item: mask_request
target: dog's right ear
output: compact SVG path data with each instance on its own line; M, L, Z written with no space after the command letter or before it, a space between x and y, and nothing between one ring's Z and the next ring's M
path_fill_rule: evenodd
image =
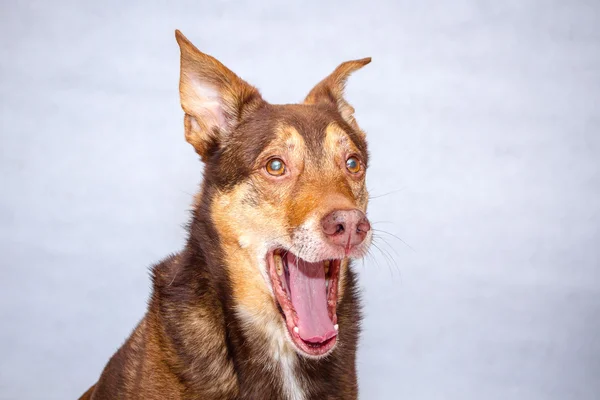
M185 137L205 162L215 149L217 149L224 139L246 115L257 109L264 101L257 89L247 83L213 57L198 50L180 31L176 30L176 38L181 50L181 67L179 88L181 105L185 113Z

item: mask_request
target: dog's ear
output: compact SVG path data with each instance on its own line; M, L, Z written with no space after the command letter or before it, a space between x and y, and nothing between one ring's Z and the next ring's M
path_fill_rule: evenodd
M264 101L257 89L247 83L213 57L198 50L180 31L176 30L176 37L181 53L181 60L180 83L179 88L181 105L185 113L185 136L187 140L201 157L204 162L224 139L246 115L257 109Z
M344 90L346 82L349 76L355 71L370 63L372 58L368 57L363 59L348 61L341 64L328 76L316 85L310 92L303 103L313 105L322 104L329 104L335 107L347 123L360 131L354 117L354 109L344 98Z

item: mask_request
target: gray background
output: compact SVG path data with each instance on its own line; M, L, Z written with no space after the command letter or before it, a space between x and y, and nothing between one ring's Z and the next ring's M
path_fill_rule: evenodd
M592 1L388 1L287 4L273 1L219 2L3 1L0 6L0 155L0 399L74 399L96 380L103 366L143 314L149 292L148 265L183 247L189 208L203 171L192 148L183 140L182 113L178 101L178 49L172 32L179 27L200 49L213 55L261 90L267 101L296 102L341 61L372 55L373 63L350 78L347 94L370 141L372 160L368 182L374 197L369 212L380 235L371 256L359 265L366 316L358 360L361 394L366 399L599 399L600 387L600 3Z

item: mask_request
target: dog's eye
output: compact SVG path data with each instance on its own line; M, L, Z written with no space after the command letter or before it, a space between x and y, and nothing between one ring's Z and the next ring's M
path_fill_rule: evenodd
M354 174L359 173L361 170L361 166L360 162L356 157L352 156L347 159L346 163L346 167L348 171Z
M282 159L277 158L273 158L268 161L266 167L267 172L271 175L276 176L280 176L284 174L285 170L285 164Z

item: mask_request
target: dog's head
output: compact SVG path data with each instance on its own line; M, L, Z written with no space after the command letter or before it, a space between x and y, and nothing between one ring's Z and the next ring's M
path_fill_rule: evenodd
M370 62L369 58L343 63L330 75L314 87L302 104L272 105L263 100L258 91L212 57L200 52L177 30L176 37L181 49L181 74L180 87L181 103L185 113L185 135L205 164L204 197L210 191L210 198L203 206L217 232L233 293L237 313L248 328L260 330L282 347L292 348L302 356L323 357L335 347L339 329L336 308L343 295L349 259L364 257L371 240L372 232L366 213L368 198L365 175L368 159L365 136L353 117L354 110L343 98L344 83L351 73Z

